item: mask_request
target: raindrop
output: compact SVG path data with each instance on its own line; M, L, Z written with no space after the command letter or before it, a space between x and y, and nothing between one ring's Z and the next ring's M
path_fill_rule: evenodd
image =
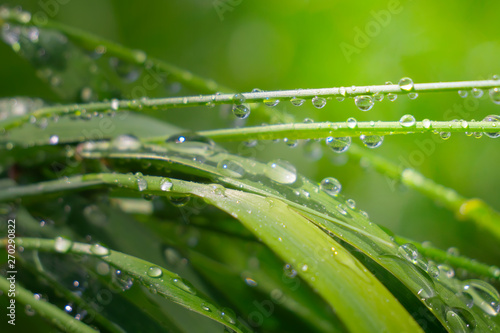
M356 119L351 117L347 119L347 127L353 129L357 126L357 121Z
M219 162L217 167L222 173L228 176L236 178L241 178L245 174L245 170L241 165L241 164L233 160L226 159Z
M397 99L398 95L396 94L389 93L388 95L387 93L387 97L389 101L393 102Z
M234 104L232 109L234 116L240 119L244 119L248 117L250 114L250 108L248 104Z
M59 137L56 135L52 135L51 137L50 135L49 142L52 145L56 145L59 141Z
M196 294L195 290L189 285L187 281L186 281L181 278L176 278L172 279L173 284L180 289L185 291L191 294Z
M298 140L294 139L292 139L284 138L283 141L288 147L293 148L297 147L298 145Z
M282 160L278 160L270 161L266 166L264 170L264 174L269 178L274 181L283 184L291 184L295 182L297 178L296 168L291 164L287 161Z
M263 103L267 106L270 107L274 107L279 104L280 100L275 98L267 97L269 98L264 99Z
M231 309L225 308L223 308L220 314L222 319L227 322L234 325L236 322L235 317L236 317L234 313Z
M172 187L173 186L172 182L168 179L167 178L163 178L160 183L160 189L163 191L169 191Z
M419 97L418 93L414 92L410 92L412 93L408 93L407 95L410 100L414 100Z
M339 181L336 179L332 177L327 177L322 180L320 184L320 189L328 194L332 196L337 196L340 192L342 187Z
M401 117L399 121L402 127L411 127L415 125L416 121L414 116L409 114L406 114Z
M354 99L355 104L359 110L364 111L368 111L373 107L374 103L372 97L368 95L362 95L360 96L356 96Z
M406 77L402 77L398 83L398 84L401 90L406 91L412 91L414 88L414 84L411 78Z
M460 123L462 127L462 128L466 129L464 128L468 128L469 125L467 121L465 120L461 120Z
M246 284L251 287L254 287L258 285L258 283L253 279L248 277L244 279Z
M139 191L143 191L147 189L148 185L147 181L144 179L142 173L138 172L135 174L136 180L136 181L138 188Z
M119 109L119 100L117 99L112 99L111 102L111 108L114 112L115 111Z
M347 206L352 209L355 209L356 205L356 204L355 200L351 199L348 199L346 202Z
M110 145L111 149L119 151L135 151L139 150L142 146L142 145L138 138L132 135L121 135L111 140Z
M428 119L424 119L422 122L422 126L427 129L429 129L431 126L431 121Z
M439 134L442 139L445 140L449 139L451 136L451 132L440 132Z
M373 99L378 102L382 101L384 98L384 94L379 92L378 92L374 94L373 95Z
M62 237L58 237L56 238L55 239L54 248L56 252L62 253L66 253L71 249L72 245L72 241L69 240Z
M153 278L158 278L162 276L163 274L162 269L159 267L155 266L150 266L147 272L147 275Z
M110 250L107 248L97 243L92 245L91 244L90 251L91 253L97 256L106 256L110 254Z
M494 127L500 120L500 116L496 115L489 115L483 119L483 122L492 122ZM500 132L484 132L484 136L485 135L491 138L496 138L500 137ZM500 123L499 124L500 126Z
M381 146L383 142L384 138L383 136L375 135L364 135L364 134L360 136L360 138L364 145L369 148L377 148Z
M466 333L473 332L476 326L476 322L472 314L467 311L468 310L457 308L448 308L446 312L446 322L451 330L452 332L461 333Z
M305 100L306 99L296 98L298 97L293 97L290 101L293 106L302 106L304 104Z
M177 207L182 207L186 205L190 200L190 196L171 196L167 198L171 204Z
M466 90L458 90L458 95L462 98L466 98L468 95L468 91Z
M449 266L444 264L440 264L442 265L438 265L439 273L439 277L446 278L453 278L455 274L455 273L452 267Z
M408 261L413 262L411 263L416 263L419 256L419 254L417 248L412 244L409 243L399 246L398 251L401 256Z
M500 104L500 88L493 88L489 90L490 99L491 99L493 103L498 104Z
M463 292L470 294L474 300L474 304L478 306L486 313L490 315L495 316L500 312L500 295L498 291L490 284L482 280L473 279L473 280L464 281L463 288Z
M323 108L326 104L326 99L321 97L315 96L312 100L312 102L313 106L319 109Z
M342 153L348 150L351 144L351 137L330 137L326 138L326 145L331 148L334 152L338 153Z
M481 98L483 96L484 92L482 89L475 88L474 87L471 91L472 96L475 98Z

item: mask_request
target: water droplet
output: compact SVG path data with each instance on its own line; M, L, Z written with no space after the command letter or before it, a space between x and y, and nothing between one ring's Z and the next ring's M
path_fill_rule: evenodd
M500 104L500 88L493 88L489 90L489 95L492 102L496 104Z
M494 125L500 121L500 116L496 115L489 115L482 120L485 122L493 122L494 124ZM500 137L500 132L484 132L484 136L485 135L491 138L496 138ZM500 123L499 124L500 126Z
M438 277L440 273L439 268L432 262L428 264L427 271L429 275L433 278L437 278Z
M171 181L169 179L165 178L163 178L160 183L160 189L163 191L170 191L173 185Z
M328 194L332 196L337 196L340 192L342 187L339 181L336 179L332 177L327 177L322 180L320 184L320 189Z
M412 91L414 88L414 84L411 78L407 77L404 77L399 80L398 84L401 90L406 91Z
M211 312L211 309L209 305L204 303L203 304L202 302L201 307L204 311Z
M297 106L302 106L304 104L305 100L305 99L294 97L290 100L290 101L292 105Z
M92 245L91 244L90 251L91 253L97 256L106 256L110 254L110 250L107 248L97 243Z
M287 161L282 160L278 160L270 161L264 170L264 174L269 178L274 181L283 184L291 184L295 182L297 178L296 168L291 164Z
M364 145L369 148L377 148L381 146L383 142L384 138L383 136L375 135L364 135L364 134L360 136L360 138Z
M340 87L339 90L339 94L340 92L341 96L345 97L346 95L346 89L344 87Z
M440 132L439 134L442 139L445 140L449 139L451 136L451 132Z
M413 262L411 263L416 263L419 256L419 254L417 248L412 244L409 243L399 246L398 251L401 256L408 261Z
M234 104L232 109L234 116L240 119L246 119L250 114L250 108L248 104Z
M481 98L483 96L484 92L482 89L475 88L474 87L471 91L472 96L475 98Z
M52 135L51 137L50 135L49 142L52 145L56 145L59 141L59 137L56 135Z
M221 319L222 319L227 322L234 325L236 322L235 318L236 318L235 314L232 310L227 308L223 308L221 311Z
M348 150L350 146L352 141L351 137L327 137L326 140L326 145L331 148L334 152L338 153L342 153Z
M153 278L158 278L162 276L163 274L163 272L161 268L156 266L152 266L148 268L147 275Z
M245 174L245 170L241 165L241 164L233 160L226 159L219 162L217 167L223 174L229 176L229 177L240 178Z
M36 312L31 306L32 305L27 304L25 307L25 312L27 316L33 316L37 313Z
M401 117L399 121L402 127L411 127L415 125L416 121L414 116L409 114L406 114Z
M191 294L196 294L196 293L193 287L186 281L181 278L174 278L173 280L172 278L172 283L178 288L187 292Z
M246 97L242 94L240 93L234 94L232 99L234 104L241 104L245 102L246 101Z
M381 102L384 98L384 94L382 93L378 92L374 94L373 95L373 99L378 102Z
M393 102L397 99L398 95L396 94L388 93L387 96L388 100L392 102Z
M355 104L359 110L364 111L368 111L373 107L374 103L372 97L368 95L362 95L360 96L356 96L354 99Z
M72 241L69 240L62 237L58 237L56 238L55 239L54 248L56 252L62 253L66 253L71 249L72 245Z
M171 196L167 198L171 204L177 207L182 207L186 205L190 200L190 196Z
M468 91L466 90L458 90L458 95L462 98L466 98L468 95Z
M147 189L148 185L147 181L144 179L142 173L138 172L135 174L136 180L136 181L138 188L139 191L143 191Z
M283 267L284 274L289 278L295 278L297 274L297 271L289 264L285 264Z
M427 129L429 129L431 126L431 121L428 119L424 119L422 122L422 126Z
M279 104L280 100L275 98L267 97L269 98L264 99L263 103L267 106L270 107L274 107Z
M117 99L112 99L111 102L111 108L114 112L115 111L119 109L119 100Z
M471 295L474 300L474 304L478 306L486 313L490 315L495 316L500 312L500 295L498 291L490 284L484 281L480 280L472 279L474 280L468 280L463 282L463 292Z
M356 205L356 204L355 200L351 199L348 199L346 202L347 206L352 209L355 209Z
M419 97L418 93L414 92L410 92L412 93L408 93L407 95L410 100L414 100Z
M114 150L121 151L136 151L141 149L142 145L138 138L132 135L120 135L110 141L110 148Z
M452 267L449 266L444 264L440 264L442 265L438 265L439 273L439 278L442 279L446 279L453 278L455 274L455 273Z
M446 322L451 330L451 332L460 333L468 333L473 331L476 325L476 322L472 314L470 314L467 310L458 308L448 308L446 312Z
M284 138L283 141L288 147L293 148L297 147L298 145L298 140L294 139Z
M244 279L246 284L251 287L254 287L258 285L258 283L253 279L248 277Z
M312 100L312 102L313 106L319 109L323 108L326 104L326 99L321 97L315 96Z
M470 294L461 292L459 292L454 295L461 301L469 308L472 308L474 304L474 302L473 298Z
M347 119L347 127L353 129L357 126L357 121L356 119L351 117Z
M467 121L466 120L462 120L461 119L460 124L462 127L463 128L467 128L469 125Z

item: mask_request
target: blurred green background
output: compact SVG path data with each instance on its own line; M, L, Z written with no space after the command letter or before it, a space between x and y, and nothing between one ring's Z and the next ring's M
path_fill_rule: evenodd
M418 1L318 1L296 0L283 1L217 0L138 1L72 0L6 1L9 6L20 6L33 13L42 12L56 20L88 31L135 49L141 49L153 56L243 92L257 87L264 90L382 84L386 81L397 82L402 76L409 76L416 82L457 81L488 78L500 71L500 38L498 32L499 1L472 2L463 0L454 2ZM486 233L456 219L451 213L420 194L396 185L383 176L344 155L335 154L325 149L319 162L305 157L302 145L292 150L283 143L262 144L249 153L264 161L278 157L290 160L300 172L317 181L331 175L341 181L345 195L356 200L359 208L367 211L373 221L388 227L396 233L420 241L429 241L443 249L453 246L460 248L461 253L491 264L500 264L500 246ZM427 176L444 185L452 187L465 196L481 198L500 210L500 187L498 141L485 137L478 139L455 133L448 141L434 140L428 135L416 135L386 137L382 146L375 151L399 163L406 161ZM360 112L349 99L343 102L331 101L321 110L315 109L309 102L300 108L284 102L277 107L295 115L298 122L307 117L319 121L345 121L349 116L361 120L398 120L403 114L412 114L419 120L483 119L486 115L499 113L500 106L492 103L486 95L477 101L470 97L462 99L455 93L424 94L412 101L402 95L394 103L384 100L368 112ZM38 76L27 61L19 57L6 44L0 44L0 96L36 96L51 102L62 102ZM194 108L154 113L167 121L192 130L226 127L234 120L216 109ZM251 114L247 124L259 124L268 120ZM432 153L427 153L422 147L424 141L432 143ZM363 39L359 31L366 33L368 28L368 36ZM195 94L181 89L181 93Z

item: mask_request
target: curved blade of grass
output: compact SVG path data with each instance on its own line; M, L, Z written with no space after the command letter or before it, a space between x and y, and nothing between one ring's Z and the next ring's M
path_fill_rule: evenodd
M361 264L330 237L312 225L279 199L266 199L261 196L227 189L222 196L211 186L172 180L176 190L197 195L229 213L234 215L278 254L284 260L297 267L299 275L318 291L323 298L333 307L348 328L356 332L363 332L375 327L391 331L401 331L403 327L413 327L415 331L419 331L419 327L393 297L373 276L363 269ZM162 177L146 177L151 193L162 194L160 183ZM132 176L123 176L120 183L125 186L136 188L136 179ZM398 321L387 314L390 307L397 314ZM352 321L347 318L359 317L364 319ZM120 175L109 175L110 180ZM73 179L69 181L76 184L78 179ZM79 180L90 179L87 175ZM359 293L361 283L363 293ZM227 197L230 192L233 197ZM47 249L54 249L48 245ZM90 181L91 186L96 184ZM285 222L287 227L283 229ZM390 300L387 304L386 299Z
M256 290L269 297L276 290L282 291L276 305L287 309L296 316L301 318L317 330L321 332L336 332L341 324L335 325L334 320L335 316L325 311L323 300L303 287L303 281L298 278L287 278L283 268L284 264L269 249L248 236L243 238L232 232L216 229L221 221L206 221L210 224L203 227L192 221L184 227L183 237L172 237L176 232L177 224L167 223L146 215L142 221L158 234L162 236L166 242L182 249L187 255L192 265L204 272L204 276L221 290L230 296L236 290L240 291L243 284L246 290ZM191 233L198 234L196 247L192 247L185 244L189 239ZM251 257L258 260L258 268L247 264L249 251L253 252ZM233 288L227 288L229 276L233 276L238 285ZM253 297L242 298L245 307L249 307L251 311L255 311L255 304L247 304L247 300ZM255 281L255 285L247 286L243 280L243 275ZM231 226L240 226L232 220L227 220ZM229 247L233 251L226 251ZM217 246L224 243L223 247ZM265 317L266 322L269 317Z
M238 323L237 319L229 316L202 295L178 275L141 259L108 249L102 246L73 242L66 253L89 255L97 257L113 266L118 268L124 271L145 286L154 292L166 298L204 316L208 317L238 332L250 332L249 328ZM27 249L52 252L58 252L55 245L57 241L49 239L29 238L18 238L17 243Z
M16 284L15 291L16 295L15 300L23 304L28 305L39 315L45 318L53 325L65 332L86 333L95 333L96 331L87 325L71 316L53 304L35 298L33 294L18 284ZM10 287L10 283L5 276L0 276L0 290L6 295L8 295Z

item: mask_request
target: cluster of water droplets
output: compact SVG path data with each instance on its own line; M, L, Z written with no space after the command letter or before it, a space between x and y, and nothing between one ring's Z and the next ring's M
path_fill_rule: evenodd
M482 280L475 279L460 281L455 278L455 272L453 268L446 264L437 264L432 261L426 261L413 244L407 243L400 246L398 250L399 256L406 261L426 272L433 282L429 285L430 289L423 288L419 293L428 307L437 311L437 313L442 313L447 324L453 331L468 332L473 332L476 326L476 320L472 312L468 310L476 306L483 311L485 315L496 316L500 311L500 295L496 289L490 284ZM433 283L440 283L450 290L454 292L456 298L464 305L459 308L447 305L445 300L433 292ZM448 253L455 256L458 255L458 250L454 248L449 248ZM500 276L500 269L498 273Z

